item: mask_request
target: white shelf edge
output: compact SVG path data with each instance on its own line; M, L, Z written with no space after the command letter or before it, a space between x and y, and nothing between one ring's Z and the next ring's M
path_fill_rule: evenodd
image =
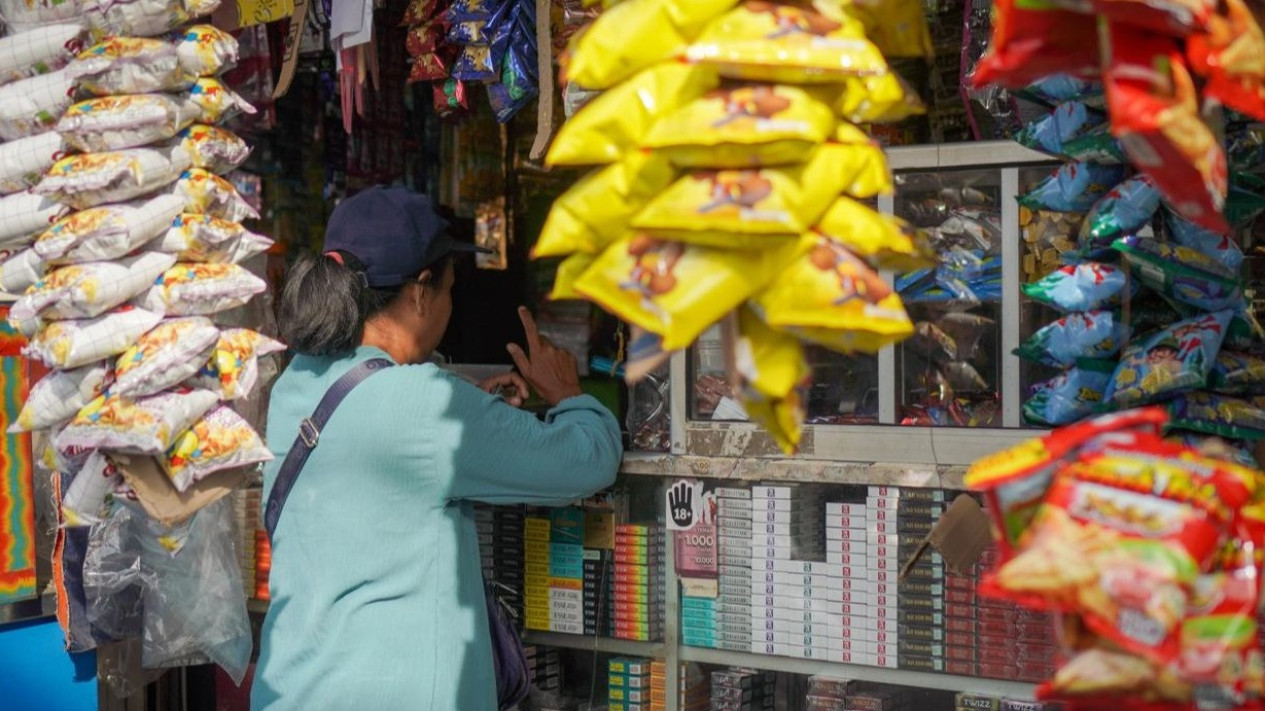
M1028 700L1034 699L1035 686L1028 683L918 671L885 668L712 649L682 646L680 650L680 661L717 665L748 667L763 670L805 675L826 675L854 680L956 692L964 692Z
M660 642L644 642L605 637L599 637L532 630L522 632L522 640L524 644L603 653L661 659L665 651L665 645Z
M623 474L637 476L692 478L734 481L786 481L854 485L877 485L962 490L966 467L958 466L872 462L844 462L816 460L739 457L735 458L647 453L628 453L625 457L620 470Z

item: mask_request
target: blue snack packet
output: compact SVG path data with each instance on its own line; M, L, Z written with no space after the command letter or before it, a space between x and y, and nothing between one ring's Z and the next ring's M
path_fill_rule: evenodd
M1095 112L1090 112L1082 102L1070 101L1059 105L1048 115L1026 125L1015 137L1016 141L1029 148L1058 156L1063 155L1063 144L1090 129L1105 122L1106 118Z
M1102 124L1086 131L1079 135L1064 141L1062 147L1062 154L1066 159L1085 162L1108 164L1122 164L1127 161L1123 148L1117 139L1112 135L1108 124Z
M1124 178L1124 168L1119 165L1106 165L1072 162L1063 165L1029 192L1019 198L1020 205L1036 210L1049 210L1057 212L1086 212Z
M1215 363L1209 375L1208 390L1219 394L1242 395L1265 395L1265 359L1247 353L1232 351L1225 348L1223 343L1223 349L1218 355Z
M1222 311L1181 321L1146 338L1134 342L1125 348L1104 399L1111 406L1123 409L1161 401L1205 386L1233 315L1233 311Z
M1103 89L1102 84L1081 79L1065 74L1056 74L1041 79L1018 91L1019 95L1028 97L1049 104L1056 104L1073 100L1089 101L1101 106L1103 102Z
M1064 312L1080 312L1094 310L1119 303L1126 294L1132 291L1133 284L1124 270L1113 265L1096 262L1083 262L1078 264L1061 267L1038 281L1022 285L1022 291L1031 299Z
M1144 285L1176 304L1189 306L1204 311L1217 311L1239 307L1243 299L1237 275L1216 260L1193 249L1177 244L1161 242L1153 238L1131 235L1113 242L1113 248L1127 256L1131 273Z
M1118 185L1093 206L1086 218L1082 223L1078 241L1079 252L1083 257L1097 258L1103 252L1109 251L1114 240L1137 231L1148 224L1159 208L1162 195L1147 175L1137 175L1126 180Z
M1027 360L1059 368L1071 367L1081 359L1106 359L1118 353L1129 335L1129 327L1110 311L1101 310L1066 315L1040 329L1015 351L1016 355Z
M1166 223L1169 234L1177 244L1198 252L1217 261L1232 274L1238 273L1244 258L1243 252L1236 241L1227 235L1222 235L1194 224L1171 211L1166 211Z
M1180 396L1169 405L1170 420L1169 427L1192 431L1229 438L1258 440L1265 439L1265 410L1248 400L1196 390Z
M1082 360L1074 367L1049 380L1034 386L1030 395L1023 405L1023 416L1028 423L1049 426L1059 426L1072 423L1088 417L1095 413L1102 401L1102 395L1110 381L1116 365L1113 361L1098 361Z

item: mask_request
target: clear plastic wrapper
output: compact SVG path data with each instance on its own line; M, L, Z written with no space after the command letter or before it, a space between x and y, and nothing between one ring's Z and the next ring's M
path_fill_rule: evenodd
M181 383L197 372L211 355L220 337L220 330L206 317L185 317L164 320L144 335L115 361L114 381L110 387L111 394L135 399L156 394Z
M135 519L140 516L127 507L116 505L102 523L92 527L83 562L83 589L86 599L86 613L94 632L115 639L132 639L140 636L143 623L143 590L154 583L153 575L141 564L141 541L137 532L144 524Z
M0 137L7 142L52 130L62 115L71 104L74 82L63 69L0 86Z
M153 281L175 262L174 257L154 252L146 252L135 256L108 262L95 262L65 266L55 269L34 285L12 306L11 317L19 322L38 318L45 321L76 319L90 319L118 306L146 290Z
M86 36L86 29L81 25L73 23L47 25L27 32L12 34L0 39L0 85L6 84L61 69L69 63Z
M122 476L114 465L103 452L93 451L75 475L70 486L65 491L61 505L64 525L71 527L91 525L99 522L108 515L110 500L114 492L123 482Z
M135 400L106 394L93 400L63 429L58 439L58 447L96 448L120 452L158 456L167 450L179 435L191 426L217 403L218 398L212 392L201 390L179 389Z

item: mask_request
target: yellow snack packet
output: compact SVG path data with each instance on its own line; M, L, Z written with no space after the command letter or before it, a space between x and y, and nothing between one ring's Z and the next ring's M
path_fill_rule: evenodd
M775 278L781 270L801 252L801 241L788 241L775 248L757 251L729 251L660 240L644 234L633 234L608 248L574 284L575 291L626 321L663 337L663 350L670 351L686 348L705 330Z
M582 300L585 298L574 290L575 281L588 270L596 259L596 255L584 253L578 253L564 259L558 266L553 288L548 297L551 300Z
M794 390L785 398L774 399L764 397L750 389L745 389L742 394L742 404L751 420L767 430L783 452L789 456L797 452L802 439L803 424L806 418L806 410L803 397L798 390Z
M851 0L844 3L847 14L863 23L867 36L885 56L903 58L933 58L935 54L933 43L922 2L918 0Z
M913 333L913 326L899 297L882 277L840 243L821 235L813 235L806 253L785 270L761 293L752 300L752 305L767 324L841 352L872 351L879 347L902 340Z
M833 203L815 229L819 233L842 245L877 269L902 273L935 266L935 253L923 234L907 222L897 217L881 214L860 203L842 196Z
M875 75L887 72L888 66L880 51L866 38L864 24L843 14L833 17L814 9L758 0L748 0L708 25L686 52L686 57L691 61L716 67L723 76L736 79L794 84L839 82L843 77Z
M779 399L788 397L793 390L811 376L811 369L806 361L803 346L797 338L769 327L747 306L738 311L738 335L734 343L734 360L737 372L743 379L747 387L768 398Z
M886 156L878 143L858 127L842 121L838 126L834 141L823 146L819 152L825 159L833 161L848 177L841 191L847 195L862 199L893 193L894 187Z
M657 122L642 145L666 154L675 165L688 168L745 168L803 162L817 146L831 137L837 122L830 106L802 88L776 85L746 85L718 89L678 109Z
M578 252L596 254L624 235L633 216L671 184L677 175L664 157L645 151L632 151L611 165L592 171L578 181L554 203L532 253L533 258L563 256Z
M565 63L563 81L591 90L607 89L632 76L641 70L663 61L679 57L694 38L713 20L734 6L737 0L627 0L608 9L589 27L575 36L571 42L569 59Z
M676 62L668 62L648 69L600 95L584 106L565 123L554 140L546 157L546 164L552 166L599 165L613 163L624 153L639 145L660 118L719 86L719 77L713 69Z
M895 123L926 112L926 107L918 93L895 73L889 72L873 76L846 78L836 104L837 113L847 120L857 123Z
M698 171L682 177L633 218L631 225L680 242L743 249L763 246L766 241L750 239L752 235L801 235L813 226L841 192L867 197L891 189L891 179L881 150L873 144L828 143L819 148L807 162L799 165L749 170Z

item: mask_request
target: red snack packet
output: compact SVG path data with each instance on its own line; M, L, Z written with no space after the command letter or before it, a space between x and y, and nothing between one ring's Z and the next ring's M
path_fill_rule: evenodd
M1187 41L1187 57L1194 71L1207 79L1203 96L1216 100L1233 109L1261 120L1265 120L1265 33L1244 0L1224 0L1225 12L1214 16L1209 22L1206 32L1191 36Z
M1206 27L1216 7L1216 0L1092 0L1092 9L1111 20L1139 29L1180 37L1201 31Z
M438 52L434 52L413 58L411 69L408 79L408 83L413 83L421 81L434 81L441 82L449 77L450 60L444 55Z
M972 85L977 88L989 85L998 85L1010 88L1022 88L1052 74L1067 74L1082 78L1097 79L1100 68L1100 54L1093 16L1056 8L1038 0L997 0L994 6L993 32L988 50L971 77Z
M1230 229L1222 213L1228 186L1228 172L1225 152L1212 130L1200 116L1195 88L1178 43L1172 39L1140 32L1122 23L1103 21L1103 32L1109 56L1104 77L1113 134L1117 137L1134 165L1151 177L1171 207L1188 220L1215 232L1225 233Z
M434 106L438 115L442 118L453 118L466 112L469 108L465 82L453 79L448 79L442 82L436 82L433 86L433 94Z
M411 0L404 13L402 20L400 24L404 27L412 27L423 24L431 20L435 14L439 0Z
M413 26L407 31L405 46L409 55L415 58L434 53L445 33L440 23L436 22L430 22L419 25Z

